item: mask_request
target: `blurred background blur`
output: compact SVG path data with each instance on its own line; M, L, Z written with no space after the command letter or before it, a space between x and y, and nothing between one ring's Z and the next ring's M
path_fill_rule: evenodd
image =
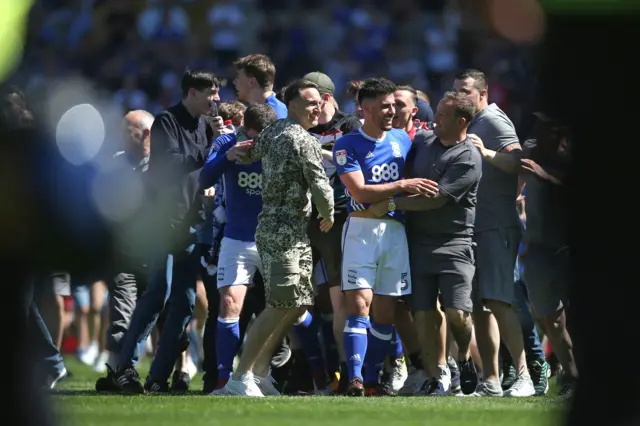
M531 51L516 46L495 35L489 24L481 2L470 0L396 0L392 2L377 0L324 1L292 0L41 0L34 6L28 32L27 51L20 70L13 78L29 93L41 93L62 82L79 77L90 78L92 87L102 93L103 101L112 101L120 109L145 109L154 114L179 100L179 79L186 67L209 69L222 76L233 78L232 60L249 53L267 53L277 65L277 89L293 78L314 70L323 71L333 79L342 109L351 113L354 105L344 92L348 80L384 75L398 83L412 85L436 100L450 86L455 69L473 66L483 70L489 78L491 101L499 104L519 127L533 94ZM222 101L234 98L233 84L221 91Z

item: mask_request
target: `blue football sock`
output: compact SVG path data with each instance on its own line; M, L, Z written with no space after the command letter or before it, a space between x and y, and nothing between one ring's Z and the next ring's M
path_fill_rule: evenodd
M362 368L364 359L367 352L367 330L369 326L369 322L368 317L353 315L349 315L347 319L343 335L346 361L347 365L349 381L357 377L362 379Z
M240 336L239 318L219 318L217 322L216 343L216 353L218 368L218 378L225 380L231 377L233 370L233 362L237 352Z
M300 322L294 325L294 330L307 357L312 374L315 374L321 372L325 372L325 367L322 355L322 350L318 336L318 322L310 312L306 311L303 315Z
M365 383L378 383L379 374L383 366L385 358L387 355L393 332L393 325L385 325L372 322L368 335L368 347L365 360L365 371L366 375L365 379Z
M399 335L398 336L397 330L393 327L392 339L390 341L388 356L395 359L403 357L403 349L402 342Z

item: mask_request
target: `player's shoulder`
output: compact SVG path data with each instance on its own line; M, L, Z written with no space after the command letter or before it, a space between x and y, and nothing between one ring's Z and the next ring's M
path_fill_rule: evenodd
M473 144L468 137L464 142L460 143L457 152L457 158L462 161L466 162L470 162L478 165L482 165L482 159L481 155L479 151Z
M411 139L408 134L404 129L392 129L387 132L387 139L391 142L399 142L402 144L409 146L412 144Z

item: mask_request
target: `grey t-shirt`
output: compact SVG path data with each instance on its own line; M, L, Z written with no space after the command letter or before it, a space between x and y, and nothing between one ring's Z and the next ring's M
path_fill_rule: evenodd
M414 241L431 244L442 244L455 240L470 240L473 235L476 205L476 196L482 172L482 160L478 151L468 139L450 147L444 146L431 130L415 135L412 148L408 156L407 173L410 177L426 178L437 182L440 193L449 199L446 204L437 209L415 212L407 212L407 231Z
M534 243L557 249L568 245L568 233L569 213L568 202L569 198L567 187L542 180L528 172L525 176L525 198L526 228L523 240L527 243ZM546 158L539 154L534 139L526 142L524 149L529 153L527 157L532 159L542 167L550 172L557 170L565 175L569 160L559 157L553 158Z
M516 207L518 177L517 174L510 174L484 161L482 169L483 177L478 192L477 208L475 228L477 232L503 227L516 227L520 225ZM507 146L519 142L514 126L510 118L493 102L477 114L472 120L468 129L468 133L473 133L481 138L486 148L499 152Z

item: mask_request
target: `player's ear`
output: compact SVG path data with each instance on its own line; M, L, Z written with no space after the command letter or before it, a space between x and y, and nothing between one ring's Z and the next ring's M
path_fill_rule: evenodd
M416 115L418 111L418 107L417 106L413 108L411 112L411 118L414 118Z
M487 99L488 93L487 89L483 89L480 93L481 100L482 99Z
M323 101L325 102L329 102L331 98L331 95L328 93L326 93L321 95Z

